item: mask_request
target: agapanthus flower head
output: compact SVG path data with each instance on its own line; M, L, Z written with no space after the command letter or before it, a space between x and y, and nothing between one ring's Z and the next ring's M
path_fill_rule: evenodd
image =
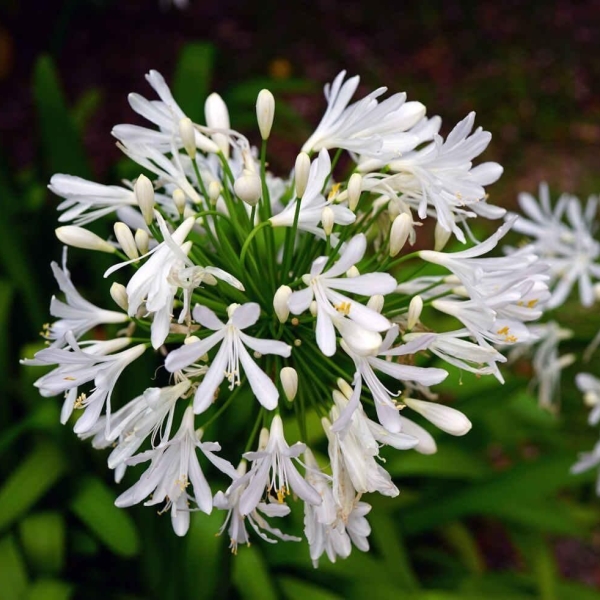
M60 221L74 224L57 229L57 237L70 246L103 251L115 259L105 274L112 298L121 311L101 309L83 299L74 286L65 265L52 267L66 301L53 299L50 312L59 319L46 332L52 344L25 364L55 366L35 383L45 397L64 393L63 423L75 408L86 408L74 429L97 449L110 448L108 463L119 483L130 466L150 464L117 500L117 505L158 504L171 514L174 531L181 536L188 530L191 512L225 511L221 532L228 531L232 552L251 541L248 524L260 539L269 542L299 540L285 524L295 502L304 503L304 531L314 566L324 553L332 561L369 548L369 493L395 497L400 491L385 467L384 457L393 451L436 453L436 439L422 424L427 420L444 434L465 435L471 426L468 416L441 401L434 388L448 376L444 361L465 371L501 378L498 365L505 360L498 347L534 336L528 326L548 297L545 269L534 248L520 251L518 268L513 257L488 257L513 222L509 221L484 241L452 254L443 251L452 234L466 244L469 218L498 218L504 211L487 203L486 187L501 174L497 163L472 164L490 141L490 133L474 128L474 114L461 121L444 140L438 134L442 119L425 117L425 107L400 93L382 99L383 87L352 103L359 79L340 73L326 90L327 108L320 123L281 178L268 170L269 143L277 128L275 96L263 89L257 99L258 149L233 128L227 104L212 92L205 101L205 123L194 123L175 100L164 78L153 70L146 76L158 100L130 94L130 106L147 121L146 126L118 125L112 130L122 151L145 171L126 187L96 184L66 175L53 176L50 188L62 198ZM136 381L138 390L116 407L111 404L112 390L140 356L155 362L156 376L170 381ZM80 226L99 218L113 219L114 238L106 240ZM431 315L436 310L453 316L463 325L441 330ZM345 173L336 165L341 150L347 151L354 167ZM243 407L248 426L238 420L234 435L227 420ZM581 229L587 218L571 207L569 221ZM425 218L436 222L433 236L420 224ZM218 421L219 441L212 441L211 425ZM322 429L308 430L320 417Z

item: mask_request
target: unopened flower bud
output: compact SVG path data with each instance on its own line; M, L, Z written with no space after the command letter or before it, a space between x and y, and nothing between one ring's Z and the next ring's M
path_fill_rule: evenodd
M94 250L109 253L114 253L116 248L105 240L88 230L78 226L69 225L60 227L55 230L56 235L59 240L66 245L83 249Z
M600 300L600 283L596 283L593 287L594 297L596 301Z
M262 428L259 437L258 450L260 451L264 451L268 444L269 438L269 430L266 428Z
M260 178L257 174L245 169L242 174L234 183L234 191L239 198L250 206L255 206L258 202L262 193L262 187Z
M211 205L215 205L218 199L221 194L221 187L217 181L214 180L209 183L208 189L208 194Z
M176 188L173 192L172 196L174 204L179 214L183 216L186 206L186 198L184 192L180 188Z
M114 232L117 240L120 246L129 259L135 259L139 257L138 250L135 243L134 237L129 227L125 223L119 222L114 223Z
M268 89L263 89L258 94L256 106L257 120L262 139L266 140L269 138L274 118L275 108L275 101L272 93Z
M461 412L448 406L432 402L414 399L406 397L402 399L406 405L420 414L441 430L452 435L459 436L465 435L471 429L472 425L468 418Z
M307 153L302 152L296 157L295 168L295 190L297 198L302 198L307 186L310 169L310 159Z
M348 191L348 206L350 210L354 212L356 210L361 194L362 180L362 176L358 173L354 173L349 180L347 191Z
M376 312L381 313L384 305L384 296L380 294L376 294L370 298L367 303L367 307Z
M285 394L288 401L292 402L296 396L298 388L298 376L297 372L294 368L290 367L283 367L280 372L280 378L283 389Z
M289 312L288 301L292 293L292 291L290 287L286 285L282 285L277 290L274 296L273 302L273 306L278 319L281 323L285 323L289 316Z
M439 222L436 222L434 237L435 244L434 245L434 251L440 252L446 245L451 235L451 231L449 231L442 227Z
M340 378L337 379L337 384L340 390L343 394L348 400L352 397L353 392L353 388L344 380Z
M351 278L352 278L356 277L360 275L360 273L358 269L354 264L351 268L346 271L346 277Z
M332 209L328 206L322 209L321 218L321 222L326 236L330 236L332 232L333 228L335 215Z
M149 246L149 238L148 234L145 230L141 229L137 229L135 235L135 242L140 254L140 255L144 255L148 252Z
M393 198L388 201L387 208L387 214L390 222L393 222L396 218L398 216L403 213L403 208L396 198Z
M389 255L392 257L396 256L404 246L412 228L412 219L410 215L406 213L401 213L395 218L390 231Z
M194 159L197 151L195 137L195 131L191 118L185 117L179 121L179 131L182 141L185 150L191 159Z
M415 295L411 300L409 305L407 322L407 326L408 330L412 330L416 324L419 320L423 307L423 301L420 295Z
M309 306L309 310L312 316L315 317L317 316L317 303L314 299L310 304Z
M212 93L207 98L205 104L205 116L206 122L209 128L228 130L230 129L230 123L228 110L226 105L222 98L216 93ZM229 156L229 141L227 135L220 133L214 133L211 137L217 145L226 158Z
M134 188L135 197L147 225L152 223L154 219L154 189L152 183L145 175L141 174L137 179Z
M110 290L110 294L114 302L123 310L127 312L129 304L128 303L128 298L125 286L115 281L111 286Z

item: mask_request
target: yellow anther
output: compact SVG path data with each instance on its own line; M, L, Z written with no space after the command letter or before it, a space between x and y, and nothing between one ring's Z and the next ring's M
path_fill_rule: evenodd
M341 184L337 183L333 185L331 190L328 195L328 201L331 201L338 195Z
M81 393L76 399L74 403L74 409L79 409L83 408L85 400L87 399L87 397L85 393Z
M509 327L507 326L505 326L497 331L497 334L500 335L508 335L509 331Z
M70 381L75 381L75 378L71 376L67 376L63 378L65 379L63 380Z
M334 305L334 308L339 312L346 316L348 316L350 312L351 306L350 302L341 302L339 303Z
M533 299L527 302L527 307L530 308L534 308L537 304L539 300L537 299Z

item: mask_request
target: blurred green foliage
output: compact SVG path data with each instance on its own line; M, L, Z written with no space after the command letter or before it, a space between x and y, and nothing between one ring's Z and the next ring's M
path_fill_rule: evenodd
M593 432L587 430L579 395L570 383L565 384L561 418L540 411L525 376L513 373L502 387L496 381L453 372L439 392L470 417L475 427L464 439L438 435L439 453L431 457L410 453L389 453L386 465L403 491L398 499L371 498L372 551L366 555L355 550L348 560L332 564L322 558L318 571L312 568L305 543L272 545L259 541L231 556L226 536L215 536L225 515L194 513L188 537L180 540L171 532L169 519L141 506L126 510L114 508L114 499L125 486L113 484L102 453L94 452L58 421L59 399L41 399L32 384L40 372L17 365L16 356L31 356L38 345L29 344L44 321L50 294L56 291L49 272L49 258L58 259L58 243L52 239L55 199L47 198L44 189L50 175L58 171L90 177L90 165L82 144L82 132L103 102L101 90L90 90L71 107L66 102L52 58L43 55L36 63L32 83L39 137L39 161L22 172L10 172L0 162L0 185L5 213L0 222L0 319L6 328L0 344L1 387L5 400L0 408L0 599L25 599L112 598L124 600L238 597L247 600L284 598L294 600L362 599L451 600L598 599L599 592L560 576L553 545L557 539L581 540L582 548L600 522L597 500L591 494L592 473L574 478L567 473L577 451L593 445ZM319 93L307 80L256 80L234 84L225 94L235 126L254 128L254 102L261 87L268 87L278 96L276 134L290 136L310 128L282 96ZM203 98L210 92L216 51L211 45L199 43L184 47L175 71L174 94L191 117L202 122ZM71 268L82 273L85 295L93 299L103 294L100 285L101 265L81 263L80 255L73 251ZM600 318L574 311L569 326L598 330ZM110 177L138 176L134 166L126 160L115 165ZM511 92L527 95L527 79L515 60L515 84ZM132 395L125 377L116 391L121 399ZM302 525L302 513L296 506L291 517L299 531ZM573 349L582 350L586 335L572 341ZM150 363L144 376L148 381L154 369ZM569 383L574 373L568 371L563 379Z

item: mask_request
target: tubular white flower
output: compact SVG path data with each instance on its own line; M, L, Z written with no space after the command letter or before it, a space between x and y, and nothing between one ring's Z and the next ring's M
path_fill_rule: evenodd
M379 88L361 100L349 106L347 106L359 83L359 77L355 76L343 83L346 72L341 71L331 85L325 85L325 94L328 104L327 110L315 131L302 147L303 152L316 151L325 148L341 148L370 156L393 152L398 153L414 148L418 140L408 133L404 133L416 124L425 115L425 107L419 102L405 102L406 94L396 94L380 103L376 99L385 92L386 88Z
M298 442L290 447L284 438L283 425L279 415L275 415L271 424L268 439L264 448L254 452L247 452L242 456L253 463L250 471L243 477L233 483L230 490L234 491L238 486L243 484L247 485L240 498L239 509L242 515L250 514L258 505L266 490L274 490L280 503L292 492L306 502L311 504L318 505L322 502L320 494L301 476L294 465L292 459L296 459L305 451L306 447L303 443Z
M209 461L221 471L232 478L236 477L236 471L228 461L213 455L221 449L217 442L201 442L201 432L194 429L194 417L191 407L187 407L180 428L174 438L158 447L135 456L127 461L128 466L151 460L151 464L137 483L119 496L115 501L117 507L128 507L139 503L152 494L152 499L145 502L146 507L166 502L165 510L170 509L173 528L175 533L180 536L185 535L189 527L189 501L194 502L201 511L209 514L212 510L212 493L200 466L196 452L197 447ZM193 493L188 493L187 488L191 482Z
M300 208L298 213L297 224L298 229L312 233L325 239L326 232L318 226L323 216L324 209L329 208L333 214L332 222L342 225L347 225L354 222L356 218L355 214L347 208L326 199L322 192L324 186L331 173L331 160L326 150L322 150L311 165L306 187L301 198L289 202L281 212L269 219L273 227L292 227L295 220L297 202L300 202ZM331 222L331 214L327 217Z
M80 226L88 224L113 212L123 206L136 206L136 201L133 190L118 186L108 186L89 181L75 176L60 174L52 175L48 189L65 200L58 205L57 210L64 211L58 218L59 222L70 222Z
M299 314L307 310L314 297L317 303L317 313L316 336L318 346L326 356L332 356L336 351L335 325L349 345L359 351L374 352L381 342L381 337L372 333L389 329L390 324L389 320L377 312L341 294L336 290L341 290L364 295L389 294L396 289L396 280L388 273L371 273L349 278L343 278L339 276L361 260L366 250L366 238L362 233L355 236L349 241L338 260L329 270L322 272L328 259L322 256L313 262L310 274L303 276L303 281L308 287L291 295L288 304L293 314Z
M49 397L64 393L65 399L61 413L61 423L66 423L74 408L85 408L84 412L75 425L74 429L75 433L85 433L95 425L105 404L108 422L111 414L110 401L112 391L123 370L132 362L141 356L146 348L145 344L140 344L129 349L123 350L131 341L128 337L104 342L96 342L81 348L70 331L64 337L69 349L47 348L36 353L33 359L21 361L28 365L58 365L56 369L37 380L34 385L38 387L42 396ZM78 395L78 388L94 380L94 387L91 395L82 394ZM116 354L108 354L121 350Z
M238 543L250 545L250 539L245 524L247 521L262 540L276 544L277 540L269 538L265 531L284 541L301 541L301 538L285 534L278 529L270 526L263 516L272 517L284 517L290 513L290 509L285 503L271 502L259 502L255 510L247 515L241 513L239 507L240 498L247 486L241 485L232 490L229 490L225 493L218 491L213 500L214 507L227 511L227 516L219 532L221 535L229 524L228 532L230 539L230 548L233 554L237 554ZM234 481L245 476L247 462L243 459L237 469L237 476Z
M70 331L76 340L95 327L101 324L122 323L128 320L127 315L119 312L102 309L91 303L83 298L72 283L66 262L67 258L67 247L63 251L62 270L55 262L51 263L52 271L60 289L65 295L66 303L53 296L50 305L50 314L59 319L46 328L44 332L44 337L51 342L51 347L62 347L67 344L66 335Z
M226 324L222 323L212 310L198 304L193 312L194 319L203 326L215 332L197 343L182 346L168 354L165 363L166 369L171 372L178 371L195 362L219 343L220 347L200 385L197 389L194 400L194 412L203 413L212 403L216 389L226 377L230 383L230 389L240 384L240 361L253 392L261 404L270 411L276 408L279 394L275 385L252 359L245 346L261 354L274 354L289 358L292 347L280 341L260 339L245 334L242 330L256 323L260 314L260 306L255 303L247 303L241 306L232 304L229 309L229 319Z

